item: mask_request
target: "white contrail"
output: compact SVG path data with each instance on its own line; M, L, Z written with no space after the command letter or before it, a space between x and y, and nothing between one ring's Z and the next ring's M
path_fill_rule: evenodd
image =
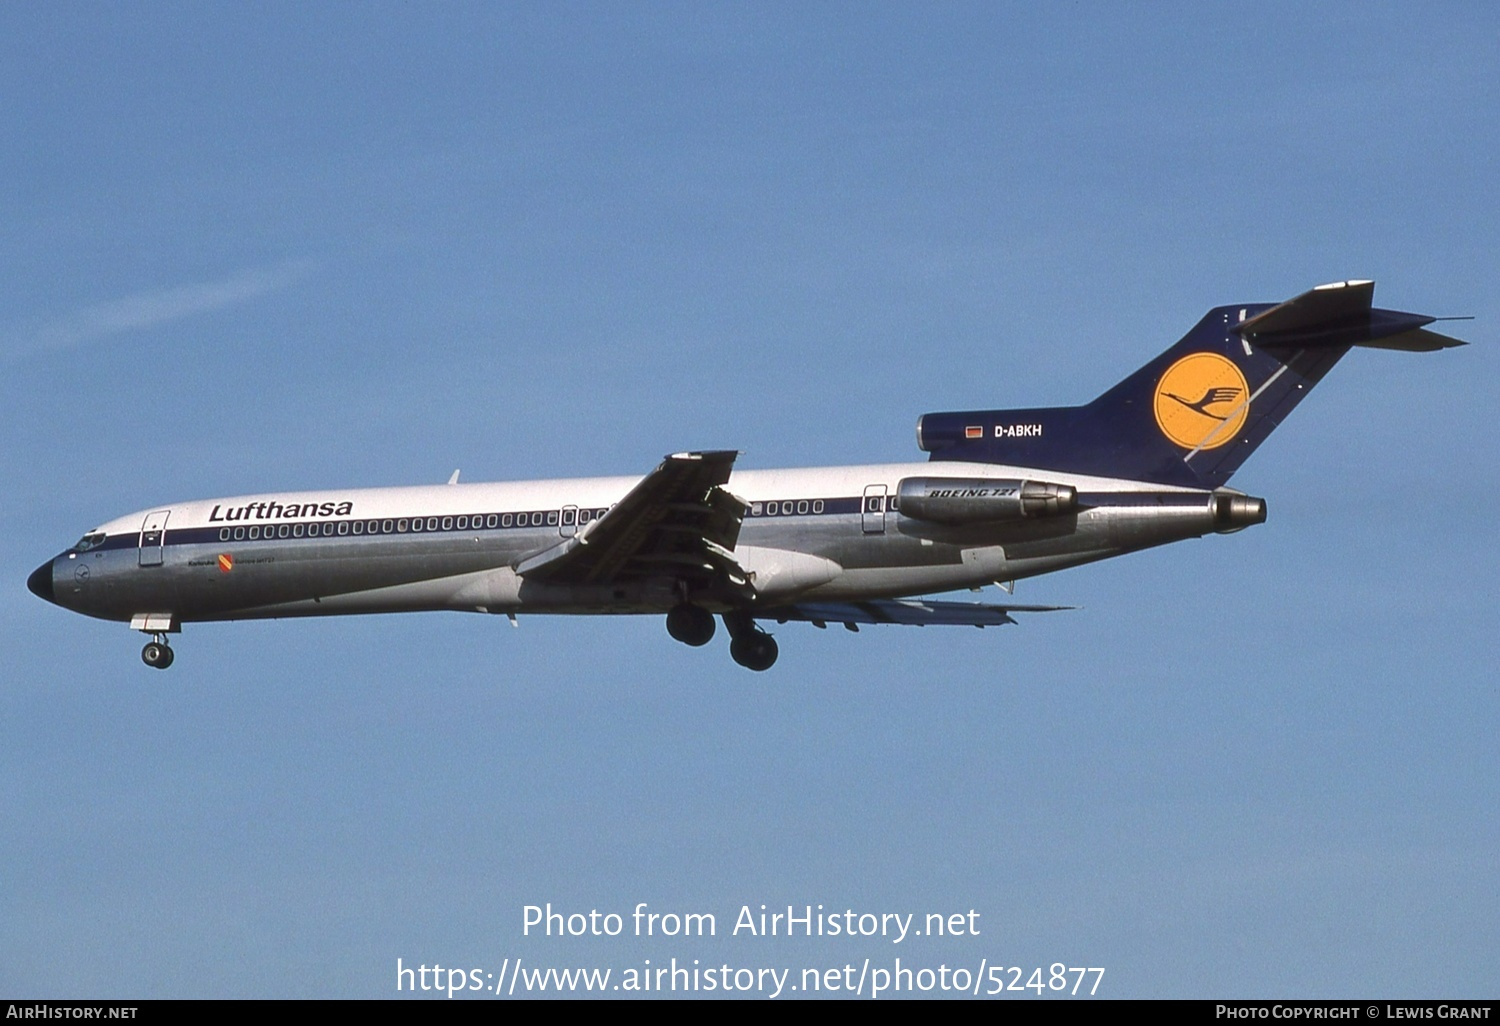
M220 280L177 286L145 292L89 306L71 314L46 323L34 330L13 333L7 355L13 358L32 352L73 348L109 336L148 329L183 318L232 305L287 287L312 271L311 261L299 260L244 271Z

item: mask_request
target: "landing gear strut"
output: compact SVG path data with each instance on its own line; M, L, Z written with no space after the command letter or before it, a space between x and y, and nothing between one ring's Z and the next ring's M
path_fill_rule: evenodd
M731 634L730 654L736 663L753 671L766 671L776 662L779 652L777 644L772 636L758 628L749 614L741 612L724 614L725 625Z
M168 644L164 634L153 634L153 640L147 643L142 650L142 659L145 664L154 668L164 670L170 666L174 659L174 653Z
M666 617L666 624L669 635L676 640L685 644L696 647L707 644L714 636L716 628L712 614L699 606L683 603L670 610Z

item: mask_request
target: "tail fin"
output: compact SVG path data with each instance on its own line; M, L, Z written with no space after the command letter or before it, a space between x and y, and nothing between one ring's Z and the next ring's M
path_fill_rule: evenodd
M1351 281L1323 285L1283 303L1220 307L1213 310L1172 347L1086 406L925 414L918 422L919 445L936 460L995 463L1204 488L1219 488L1353 345L1424 352L1466 344L1424 328L1437 317L1372 308L1373 281Z

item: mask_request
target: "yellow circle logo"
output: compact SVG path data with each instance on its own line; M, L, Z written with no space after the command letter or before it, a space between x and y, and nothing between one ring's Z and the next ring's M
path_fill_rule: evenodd
M1186 449L1212 449L1223 445L1235 438L1247 418L1249 405L1249 389L1244 375L1231 360L1213 353L1196 353L1181 358L1170 366L1157 385L1154 398L1154 414L1159 428L1168 439Z

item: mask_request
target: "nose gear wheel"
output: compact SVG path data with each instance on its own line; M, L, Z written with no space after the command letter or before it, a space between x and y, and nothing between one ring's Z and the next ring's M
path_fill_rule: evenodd
M171 666L174 659L174 652L167 643L164 635L157 634L142 648L142 660L146 665L156 669L164 670Z

